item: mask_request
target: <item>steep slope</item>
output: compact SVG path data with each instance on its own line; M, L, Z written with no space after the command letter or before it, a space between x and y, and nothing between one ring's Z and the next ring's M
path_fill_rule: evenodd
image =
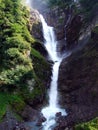
M69 114L68 117L64 119L66 124L62 123L62 128L64 124L65 126L69 125L72 125L81 122L87 121L93 118L98 116L98 80L97 82L98 76L98 41L98 26L97 26L92 30L91 37L88 43L82 50L75 53L70 56L67 60L65 58L62 62L60 68L58 86L59 86L59 90L62 96L61 98L61 102L65 107L66 111L67 109Z
M10 107L14 112L19 113L21 114L21 110L22 112L26 105L27 104L31 105L34 107L38 104L43 101L43 98L47 87L47 83L49 78L51 74L50 69L51 71L51 67L42 55L36 50L32 47L37 43L38 45L38 41L35 40L37 39L32 38L32 36L30 33L30 27L31 27L35 24L40 23L36 20L38 19L33 19L32 23L28 22L30 21L30 11L25 7L20 4L20 0L6 0L0 0L0 120L5 116L7 108ZM32 17L37 16L34 13Z

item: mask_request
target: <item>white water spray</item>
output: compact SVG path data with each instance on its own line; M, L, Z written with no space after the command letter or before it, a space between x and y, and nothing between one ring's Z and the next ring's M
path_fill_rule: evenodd
M30 7L31 7L31 0L25 0L25 4Z
M42 109L42 112L45 117L46 117L47 121L44 123L43 124L43 130L52 130L53 125L56 123L55 120L55 115L57 112L61 112L63 114L61 115L66 115L66 113L64 109L61 109L59 105L58 104L58 98L57 83L58 77L59 67L62 60L62 59L63 58L58 56L56 51L57 43L53 29L53 27L48 26L44 19L42 15L40 15L41 21L42 21L43 31L44 36L45 40L44 46L45 46L48 52L50 58L54 63L53 67L52 76L50 87L49 96L49 105L46 107Z

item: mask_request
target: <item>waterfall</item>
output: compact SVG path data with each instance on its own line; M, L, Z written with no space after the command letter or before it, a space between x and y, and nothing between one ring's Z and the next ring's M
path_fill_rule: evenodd
M59 67L62 60L62 57L58 56L57 52L56 51L57 43L54 32L53 27L48 26L46 22L45 21L45 20L41 14L40 16L43 28L43 32L44 38L45 40L44 45L46 48L50 58L54 63L52 70L52 76L51 81L50 88L48 96L49 96L49 103L47 107L46 105L46 107L41 110L43 111L41 111L47 120L44 124L43 122L43 130L52 130L52 128L55 123L55 115L57 112L61 112L63 114L61 115L66 115L66 113L64 109L61 109L58 103L58 97L57 84L58 77Z

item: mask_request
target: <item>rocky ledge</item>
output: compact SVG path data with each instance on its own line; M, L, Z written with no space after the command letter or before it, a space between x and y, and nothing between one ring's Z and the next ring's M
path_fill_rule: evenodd
M34 109L28 105L27 104L21 113L18 113L23 117L24 121L18 121L15 116L14 113L13 114L11 110L9 110L7 111L3 121L4 122L0 123L0 130L31 130L33 129L40 130L40 128L42 125L42 123L46 121L46 120L40 112ZM34 125L29 125L30 123ZM25 121L27 122L24 122Z
M73 126L78 123L88 121L98 116L98 26L96 26L93 30L91 34L91 38L89 40L88 44L80 51L78 51L73 54L66 59L63 60L60 67L59 77L58 84L58 88L61 96L60 103L61 104L64 106L68 113L68 116L64 117L60 117L58 121L58 126L56 130L63 130L68 126Z
M28 27L31 33L34 38L39 40L42 41L44 40L43 35L42 28L42 24L40 18L40 14L37 10L33 9L31 9L30 12L30 17L29 26Z

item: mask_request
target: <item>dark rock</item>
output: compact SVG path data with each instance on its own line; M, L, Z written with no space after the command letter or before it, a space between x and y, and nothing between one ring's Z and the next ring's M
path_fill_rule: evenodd
M57 49L58 55L64 54L67 48L66 47L66 41L67 40L63 39L59 41L57 45Z
M56 112L56 117L59 117L63 115L61 114L63 113L59 112L57 114Z
M25 123L18 122L14 117L12 118L8 118L10 119L2 120L4 121L0 123L0 130L29 130L31 129L23 124Z
M38 23L34 23L32 26L32 30L31 33L34 38L40 40L40 41L44 41L44 39L42 29L42 23L40 22L36 22Z
M45 123L46 119L46 118L42 116L42 117L39 118L36 124L36 126L41 126L44 121Z
M44 18L45 16L46 21L48 24L49 25L55 28L54 29L54 30L57 37L57 40L61 40L65 38L65 25L66 25L69 18L69 15L73 14L72 13L71 8L67 8L63 7L61 8L58 6L55 7L47 10L48 11L43 12Z
M48 57L48 53L46 49L42 43L36 41L33 45L33 48L37 50L39 52L45 57L47 58Z
M98 38L98 34L95 27L95 29L92 31L94 32L91 36L91 38L86 46L80 50L74 53L66 59L63 60L60 67L58 84L58 88L61 96L61 101L63 101L59 103L66 107L65 108L68 113L68 116L64 117L60 117L58 121L59 124L59 130L61 130L60 128L65 128L69 126L73 126L75 124L83 122L88 121L98 116L98 64L97 66L98 60L98 40L95 39Z
M78 42L79 36L80 36L80 32L82 25L82 21L81 16L77 15L75 16L74 16L72 20L67 24L66 29L66 37L67 45L69 46L73 44L73 45Z
M25 123L16 123L16 125L11 129L14 130L29 130L31 129L23 124Z
M35 121L39 119L42 115L41 113L36 110L31 108L30 106L26 106L22 112L20 113L24 120L27 121Z

